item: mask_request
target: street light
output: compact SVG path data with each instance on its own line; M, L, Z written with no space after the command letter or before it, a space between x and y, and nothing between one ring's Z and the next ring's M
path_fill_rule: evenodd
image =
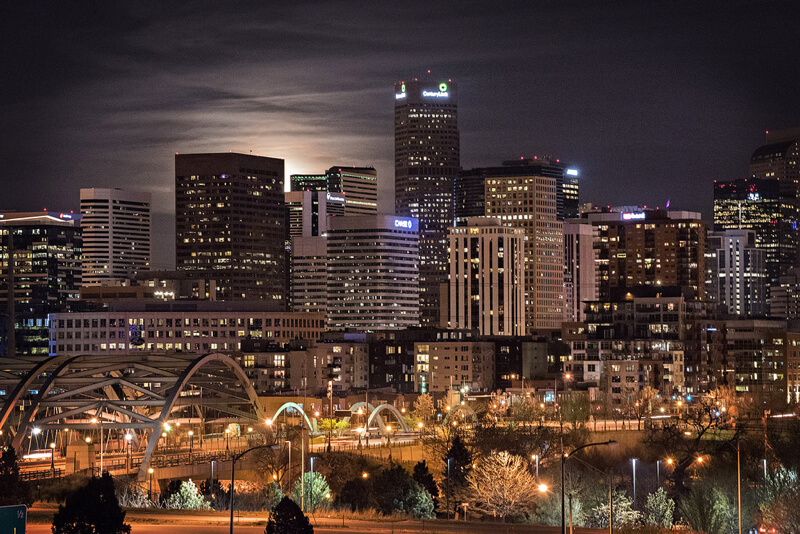
M151 501L152 499L152 486L154 469L152 467L148 469L149 477L149 490L148 497Z
M578 448L567 454L561 454L561 516L562 534L566 534L565 499L565 473L564 469L566 460L581 450L593 446L609 446L618 444L615 440L611 440L604 442L598 442L586 444ZM613 499L612 492L610 489L609 526L613 529L613 506L612 501Z
M188 433L188 435L190 439L190 452L189 450L190 458L190 462L191 460L191 459L193 451L193 437L194 433L193 430L189 430Z
M235 483L235 465L236 461L248 453L254 450L267 448L271 448L273 445L259 445L250 448L242 452L237 455L233 455L231 459L231 473L230 496L230 517L229 530L230 534L233 534L234 505Z
M131 456L131 442L133 437L131 433L126 433L124 437L126 443L127 453L127 470L130 470L132 461Z
M284 442L288 444L288 468L287 487L289 483L290 485L291 475L292 464L291 461L291 440L287 440Z
M231 429L227 428L225 429L226 441L226 451L230 452L229 451L230 431L230 430Z
M53 471L53 473L55 469L54 462L54 451L56 446L55 442L51 442L50 444L51 452L51 471Z
M633 507L635 510L636 506L636 463L637 459L632 457L631 462L632 460L633 486Z

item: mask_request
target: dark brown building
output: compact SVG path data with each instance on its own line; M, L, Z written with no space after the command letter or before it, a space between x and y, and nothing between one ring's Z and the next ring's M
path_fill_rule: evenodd
M220 300L254 299L271 301L284 308L286 302L287 272L285 243L286 237L286 223L284 207L284 160L273 158L232 153L213 153L209 154L178 154L175 159L176 229L176 269L194 273L205 278L217 280L216 298Z

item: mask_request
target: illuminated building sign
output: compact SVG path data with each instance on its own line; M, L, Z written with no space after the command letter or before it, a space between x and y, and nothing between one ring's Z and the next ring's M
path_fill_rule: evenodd
M403 92L404 93L396 93L395 98L396 96L396 100L403 99L407 97L407 94Z
M441 90L437 92L433 91L423 91L422 94L423 97L444 98L449 98L449 92ZM446 89L446 84L441 84L440 89L443 85Z
M578 170L576 169L567 169L566 172L567 175L574 176L578 176Z
M328 192L327 195L327 200L339 202L344 202L345 198L344 197L336 196Z
M408 229L412 229L413 227L413 220L407 219L395 219L394 224L395 227Z
M642 220L646 218L646 214L644 213L622 213L621 216L622 220Z

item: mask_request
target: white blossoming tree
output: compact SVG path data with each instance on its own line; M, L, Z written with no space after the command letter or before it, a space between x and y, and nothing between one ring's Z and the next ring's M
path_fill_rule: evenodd
M503 451L492 455L479 461L467 477L471 495L470 509L489 515L501 517L504 521L507 516L530 510L534 504L534 498L537 493L537 485L532 475L528 472L527 463L522 457Z

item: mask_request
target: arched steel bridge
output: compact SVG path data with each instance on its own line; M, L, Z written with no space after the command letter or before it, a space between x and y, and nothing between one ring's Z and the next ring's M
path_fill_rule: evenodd
M182 421L204 431L220 431L229 424L264 424L268 418L245 372L230 354L212 353L203 355L174 353L166 354L135 353L110 356L60 356L41 358L0 358L0 423L1 437L20 451L27 437L42 435L45 444L58 440L60 444L72 442L83 434L98 432L120 450L123 446L122 437L129 433L136 449L144 453L139 470L139 479L145 479L154 453L165 430ZM380 413L391 414L404 431L408 431L404 418L393 405L374 406L360 401L349 409L355 415L361 409L368 413L367 428L376 425L382 433L386 431L386 423ZM299 403L284 403L270 419L276 420L284 410L298 412L311 433L317 433L317 420L306 415Z

